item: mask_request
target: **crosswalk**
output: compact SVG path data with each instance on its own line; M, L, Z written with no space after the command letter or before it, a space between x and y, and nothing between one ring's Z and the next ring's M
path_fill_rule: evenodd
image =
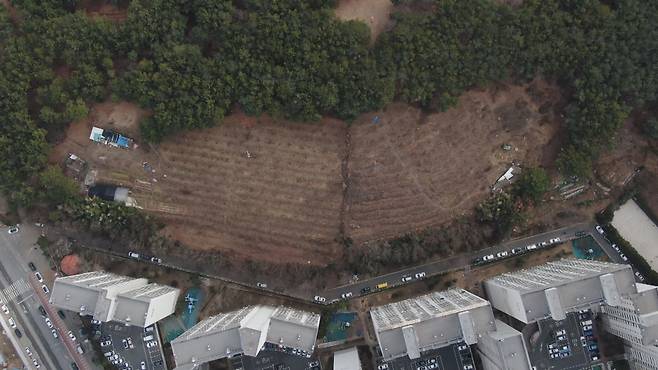
M19 280L15 281L10 285L4 289L0 291L0 301L3 304L13 301L25 293L31 290L30 284L24 279Z

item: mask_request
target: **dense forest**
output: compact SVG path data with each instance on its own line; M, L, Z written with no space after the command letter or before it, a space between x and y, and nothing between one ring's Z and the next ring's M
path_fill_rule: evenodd
M88 17L77 0L10 0L16 12L10 17L6 8L0 5L0 190L11 194L12 201L27 205L35 195L51 142L57 141L70 121L86 116L92 103L108 99L128 99L154 112L141 126L144 138L156 142L177 131L215 125L235 107L253 115L266 113L309 122L327 114L349 120L364 112L379 109L396 98L432 110L448 110L465 90L500 80L526 81L540 74L558 81L570 102L564 114L568 138L558 161L563 172L587 177L593 159L610 146L619 127L634 109L649 113L646 135L658 135L655 120L658 80L658 1L638 0L527 0L516 9L486 0L434 0L433 11L395 13L393 28L385 33L371 47L367 25L357 21L341 22L333 16L333 0L116 0L111 3L127 10L127 20L118 22Z

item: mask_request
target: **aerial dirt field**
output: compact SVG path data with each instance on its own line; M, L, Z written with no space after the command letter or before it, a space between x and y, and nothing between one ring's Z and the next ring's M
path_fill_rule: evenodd
M424 227L439 225L469 211L487 196L490 187L514 160L528 166L542 161L542 149L559 129L548 113L540 114L538 96L550 99L556 88L540 81L533 84L532 95L528 86L501 85L491 89L467 92L460 100L458 106L443 113L426 115L418 109L404 104L393 104L383 111L364 115L351 124L327 118L315 123L300 123L234 114L215 128L185 132L172 137L156 147L139 142L138 121L149 113L129 103L103 103L94 107L89 117L70 126L66 139L52 151L51 163L61 163L68 153L77 154L87 161L97 183L112 183L129 187L139 207L163 220L167 235L193 249L209 252L218 251L233 258L275 263L292 262L321 266L341 263L344 246L338 241L341 236L352 237L356 244L395 236ZM88 138L92 124L124 133L136 139L139 147L132 150L123 150L91 142ZM501 145L508 143L514 149L503 151Z
M358 244L364 241L394 236L414 229L437 225L471 210L486 197L495 181L505 172L513 161L526 165L537 165L541 160L542 149L556 133L558 125L549 123L544 115L537 113L542 102L535 102L528 95L526 86L505 86L494 91L488 90L467 92L460 99L457 107L442 113L426 115L418 109L402 104L392 104L382 112L364 116L351 126L351 151L349 155L346 224L346 233ZM501 150L503 143L512 145L512 151ZM540 89L553 90L549 85L541 85ZM373 116L379 116L379 123L373 123Z
M340 0L335 10L335 14L337 18L344 21L353 20L359 20L364 22L370 28L371 34L371 43L374 43L377 38L388 26L393 5L390 0Z

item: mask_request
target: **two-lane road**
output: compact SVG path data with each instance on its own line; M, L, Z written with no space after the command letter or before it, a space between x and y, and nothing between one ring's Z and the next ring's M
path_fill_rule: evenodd
M17 320L22 329L23 335L23 340L30 342L31 351L39 358L42 368L51 369L70 369L72 360L68 353L67 349L61 341L63 333L59 333L59 338L54 338L38 308L43 304L37 298L41 288L40 283L34 287L29 283L35 276L28 266L28 263L18 251L30 251L37 239L32 235L23 235L23 230L17 234L9 235L6 227L0 227L0 266L0 287L5 292L4 296L11 311L11 315ZM11 293L17 285L22 286L21 292ZM49 266L43 263L34 263L41 266ZM24 351L24 347L18 350Z
M523 247L545 241L557 237L563 242L578 238L575 233L592 233L594 224L590 223L581 223L535 235L523 238L512 240L468 254L463 254L438 260L421 265L408 268L383 275L330 289L324 292L322 296L326 298L328 302L341 298L343 294L351 292L353 298L357 297L362 294L362 289L368 288L373 292L377 291L376 287L378 284L387 283L388 288L405 284L402 281L403 277L411 277L409 283L415 281L415 275L423 271L427 277L465 268L466 266L470 265L475 258L490 254L495 254L502 251L509 251L513 248Z

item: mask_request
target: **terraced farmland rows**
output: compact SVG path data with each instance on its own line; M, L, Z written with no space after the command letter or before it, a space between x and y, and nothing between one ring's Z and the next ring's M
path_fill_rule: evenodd
M345 124L335 123L284 125L268 122L249 128L241 125L238 118L213 129L187 133L161 145L159 151L165 163L166 179L157 185L161 202L183 206L188 213L181 215L165 213L161 215L173 237L197 249L216 250L262 260L324 264L340 255L340 248L335 240L339 233L342 192L341 162L345 151Z

